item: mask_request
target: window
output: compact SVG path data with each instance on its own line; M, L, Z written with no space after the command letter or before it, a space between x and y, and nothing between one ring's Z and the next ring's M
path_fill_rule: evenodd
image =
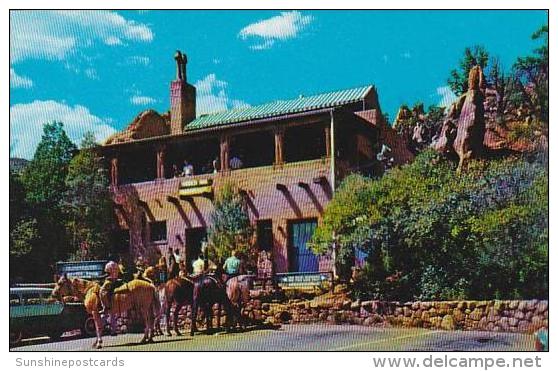
M159 222L154 222L150 223L150 230L151 242L166 242L167 240L167 230L166 221L161 221Z
M272 220L261 220L257 222L257 239L258 247L260 251L271 251L273 247L273 241Z

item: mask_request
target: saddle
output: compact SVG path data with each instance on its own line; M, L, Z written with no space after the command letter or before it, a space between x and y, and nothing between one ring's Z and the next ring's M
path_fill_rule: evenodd
M117 279L119 280L115 281L112 287L112 293L114 294L117 290L122 291L123 291L127 290L127 287L128 281L126 281L122 279ZM126 287L125 288L122 286L126 285Z
M214 274L202 274L197 277L197 279L201 278L206 277L213 281L217 286L223 288L224 286L224 284L222 280Z
M151 284L154 284L154 281L148 278L143 276L144 275L138 275L135 279L141 280L147 282Z

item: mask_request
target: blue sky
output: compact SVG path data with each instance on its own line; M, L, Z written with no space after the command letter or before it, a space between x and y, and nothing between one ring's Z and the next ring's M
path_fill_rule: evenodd
M508 69L518 56L529 54L535 45L529 36L548 19L546 11L118 11L72 11L68 12L38 11L10 12L10 150L12 156L31 158L42 133L42 123L57 120L63 121L70 136L77 144L85 131L92 130L99 140L126 126L140 111L151 107L163 113L169 109L169 84L175 74L173 53L178 48L188 55L188 81L198 86L198 113L218 111L246 104L253 105L269 101L370 84L376 85L383 111L393 118L400 104L421 101L428 105L450 100L446 82L449 71L457 65L465 47L480 43Z

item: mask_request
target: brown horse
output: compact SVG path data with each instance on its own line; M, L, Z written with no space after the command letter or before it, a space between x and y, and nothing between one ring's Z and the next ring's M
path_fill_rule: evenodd
M177 277L168 281L161 287L159 295L161 299L162 307L161 313L164 313L166 318L166 328L167 336L171 336L170 311L173 303L175 307L173 315L173 329L177 335L181 335L181 334L178 328L178 315L181 309L185 305L191 305L193 293L193 280L185 277Z
M249 275L242 275L231 278L226 281L226 292L228 297L236 312L239 313L238 324L244 329L246 325L246 317L243 316L243 310L250 300L250 290L253 286L253 276Z
M133 308L138 310L144 321L144 336L139 343L153 342L153 331L154 315L160 312L160 305L156 294L156 290L154 286L145 280L135 279L117 288L112 295L110 315L111 317L111 330L114 331L116 314L124 313ZM97 337L93 345L98 349L102 348L102 340L103 326L100 312L101 308L100 291L100 285L96 282L76 278L72 279L63 276L58 280L51 296L64 300L65 297L75 297L79 300L83 300L86 311L92 316L95 323Z
M190 336L194 336L195 331L197 330L196 323L198 311L200 308L204 311L207 326L206 327L207 334L212 331L212 309L214 304L218 304L217 326L220 327L220 321L221 305L225 309L227 321L226 325L228 330L233 322L233 318L240 319L240 314L230 301L226 293L225 287L221 280L211 275L202 275L194 279L191 316Z

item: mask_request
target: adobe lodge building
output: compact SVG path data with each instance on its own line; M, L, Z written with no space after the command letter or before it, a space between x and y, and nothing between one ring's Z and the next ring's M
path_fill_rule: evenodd
M186 55L176 52L177 76L170 86L171 104L170 112L161 115L151 109L140 113L127 128L107 139L101 149L110 171L111 191L117 223L116 244L120 251L150 257L157 248L166 256L177 248L189 268L199 253L211 222L214 196L227 181L236 184L245 199L250 218L255 228L259 251L269 251L275 272L305 272L328 271L332 269L331 256L315 256L306 245L322 216L335 188L344 177L353 172L376 176L383 172L383 165L376 159L383 143L390 147L396 165L408 161L412 155L383 117L374 85L274 102L211 114L196 116L196 89L186 79ZM193 176L181 174L186 159L193 167Z

